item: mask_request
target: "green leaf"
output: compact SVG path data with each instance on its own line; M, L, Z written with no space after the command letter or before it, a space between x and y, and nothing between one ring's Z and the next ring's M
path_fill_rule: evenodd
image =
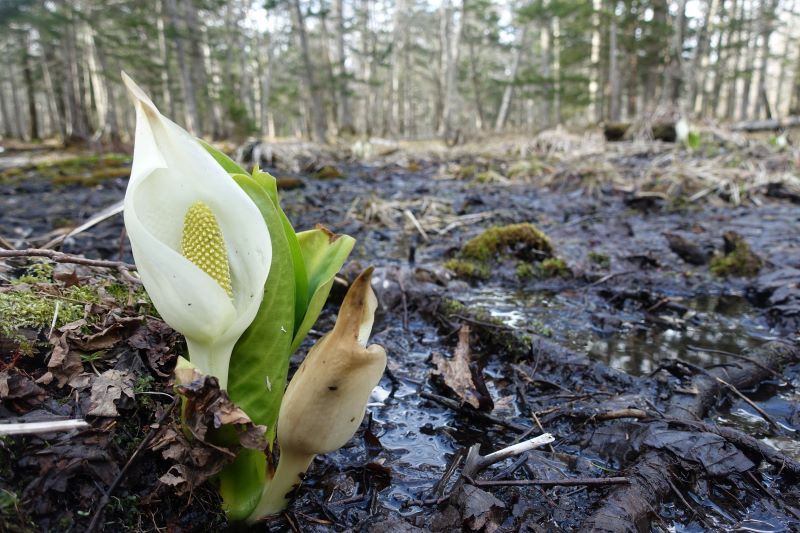
M223 507L229 519L233 521L243 521L250 515L255 508L260 498L266 479L266 456L263 451L244 448L239 453L233 462L225 466L219 475L219 490L223 500Z
M305 264L296 233L289 220L280 206L276 179L268 173L255 167L251 176L268 191L279 212L286 236L295 270L295 329L292 334L295 335L301 323L307 307L309 295L308 279Z
M687 144L689 148L693 150L697 150L700 146L701 138L699 132L695 131L689 131L687 138Z
M244 410L254 423L267 426L266 438L271 450L274 439L277 420L287 378L295 313L295 270L280 213L267 189L250 176L235 173L232 177L257 205L263 216L270 234L272 245L272 261L261 304L254 320L235 345L230 362L228 394L232 401ZM266 477L266 456L261 450L242 449L232 463L226 466L219 474L220 490L228 516L234 520L243 520L250 514L259 500Z
M346 235L335 235L319 225L316 229L298 233L297 236L308 278L308 291L309 297L308 304L302 315L302 320L296 330L291 348L292 352L297 349L317 319L327 299L335 277L348 257L355 243L355 239Z
M197 140L216 161L222 166L224 170L230 174L241 174L246 175L247 173L236 163L228 156L205 141L198 138Z
M294 268L283 224L278 210L265 189L249 176L243 175L232 176L260 209L269 230L272 243L272 262L262 302L254 320L237 342L232 353L229 374L228 393L232 401L244 410L254 423L268 426L268 442L272 441L281 400L285 386L294 328L295 304L295 291Z

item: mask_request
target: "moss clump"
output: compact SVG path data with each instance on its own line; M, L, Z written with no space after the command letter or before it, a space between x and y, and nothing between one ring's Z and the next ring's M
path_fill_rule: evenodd
M504 183L508 181L504 176L499 173L491 169L480 173L476 177L476 181L479 183Z
M539 270L541 277L546 278L560 277L562 276L566 277L571 275L571 271L564 260L560 258L555 257L549 258L542 261L539 266Z
M552 247L547 236L532 224L528 223L522 223L489 228L480 235L467 242L462 249L462 256L466 258L484 262L504 253L509 253L523 260L532 260L552 256Z
M13 282L18 283L33 284L38 283L51 282L54 268L52 263L39 262L35 262L26 267L24 275Z
M305 183L301 179L293 177L277 177L276 180L277 188L280 190L290 190L304 187Z
M444 266L460 277L475 279L487 279L490 275L492 264L500 263L505 259L515 258L519 260L516 269L517 278L524 279L536 276L541 277L550 277L569 274L570 272L563 260L554 257L552 245L546 235L529 222L490 228L466 243L457 257L446 261ZM541 261L545 262L537 265Z
M733 231L724 233L723 237L725 242L725 251L724 255L718 254L711 259L709 266L711 273L719 277L736 276L747 277L756 275L759 271L763 264L762 259L751 250L750 247L743 237Z
M29 290L0 292L0 336L8 338L19 344L20 350L29 353L33 351L33 343L19 331L22 329L31 329L39 331L49 327L56 315L56 303L60 301L55 327L57 328L85 317L84 303L76 303L72 298L66 297L62 299L44 297L33 293Z
M477 172L477 169L475 165L466 165L462 166L458 166L453 173L453 178L460 180L464 180L473 178Z
M88 173L73 174L69 175L60 175L53 177L53 183L57 185L66 185L75 184L85 186L94 186L108 179L129 177L130 173L130 167L102 167Z
M334 166L330 165L325 165L317 171L314 175L317 179L322 179L322 180L339 178L343 176L339 169Z
M534 277L536 273L535 269L531 263L523 262L519 262L516 268L516 273L517 277L521 280L525 280Z
M593 251L588 252L588 260L593 264L598 266L602 268L608 268L610 265L610 257L606 254L601 252Z
M459 277L477 279L487 279L489 276L489 268L486 263L465 259L452 258L444 263L444 267L452 271Z
M507 173L510 178L514 178L526 176L530 175L532 169L532 165L530 162L523 160L514 163L509 166Z

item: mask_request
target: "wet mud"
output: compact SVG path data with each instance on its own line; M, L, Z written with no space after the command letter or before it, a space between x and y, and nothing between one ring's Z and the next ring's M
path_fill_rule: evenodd
M800 462L800 362L796 347L800 310L800 210L791 200L763 196L737 205L722 201L653 198L600 179L589 188L584 180L480 179L457 172L475 164L474 157L387 157L368 163L334 159L340 178L319 179L322 164L266 168L279 178L299 178L300 187L281 190L283 207L298 230L320 223L359 241L341 275L344 284L366 265L376 266L375 289L381 302L372 338L387 348L388 371L373 395L364 424L348 446L316 459L290 510L253 530L384 531L799 531L800 501L796 472L764 459L757 446L767 446L787 461ZM184 347L152 317L125 330L105 350L102 361L79 360L90 382L109 369L130 373L132 395L115 402L117 416L91 416L91 386L38 384L53 348L45 331L28 332L41 341L32 354L21 356L7 343L0 345L5 387L0 386L4 418L27 421L46 416L86 416L92 429L71 434L4 438L0 443L0 497L0 512L8 530L85 530L100 499L138 445L170 404L170 366ZM40 247L123 198L127 178L114 176L95 183L57 183L38 167L0 157L0 236L15 248ZM181 496L162 478L174 465L150 444L116 487L101 519L106 531L203 530L227 527L210 483ZM458 276L443 265L462 256L464 245L490 227L531 222L544 233L567 268L548 276L538 259L522 259L513 247L492 257L486 277ZM60 242L62 252L132 262L120 214ZM462 325L468 324L473 383L489 406L471 407L436 371L436 357L452 358ZM478 443L483 455L546 431L554 435L553 444L488 467L469 480L462 476L465 450ZM730 257L724 235L730 231L741 237L762 264L751 276L714 274L715 258ZM666 149L656 142L654 150L609 160L616 173L634 183ZM331 327L343 289L339 284L311 337ZM595 484L546 487L501 481L565 480L593 478ZM629 499L625 491L641 482L659 497L641 504ZM16 259L0 274L6 288L30 266ZM80 267L80 284L111 272ZM620 501L628 522L601 513ZM498 156L485 166L509 170L509 156ZM741 380L742 389L717 385L725 376ZM136 303L109 307L136 317ZM596 481L626 476L625 486ZM719 427L739 431L726 437L710 431ZM313 337L294 357L299 363ZM766 376L753 382L746 377L763 371ZM713 382L713 393L705 398L704 387ZM659 482L656 470L670 473Z

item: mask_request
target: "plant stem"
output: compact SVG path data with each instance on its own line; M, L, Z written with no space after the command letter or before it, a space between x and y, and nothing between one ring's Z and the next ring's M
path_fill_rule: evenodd
M294 453L288 449L282 449L277 469L272 480L267 483L262 493L261 499L247 521L252 524L265 517L279 512L286 508L289 500L288 496L299 486L305 473L316 454Z

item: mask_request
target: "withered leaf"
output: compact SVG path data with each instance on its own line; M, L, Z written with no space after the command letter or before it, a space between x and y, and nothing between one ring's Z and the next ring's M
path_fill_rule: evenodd
M497 530L502 521L501 512L505 507L504 503L491 494L473 485L465 484L455 497L461 513L464 528L468 530L492 532Z
M187 373L177 379L185 384L176 386L177 391L185 398L183 430L188 430L188 434L173 425L164 426L152 444L152 450L160 451L163 457L176 463L159 480L175 489L180 494L187 493L217 473L235 457L236 450L241 447L256 449L265 449L267 445L265 437L266 427L253 424L247 415L230 401L226 392L220 389L216 378L200 375L195 369L185 369ZM218 429L223 426L233 426L236 430L236 442L222 441Z
M26 412L38 405L46 398L46 392L28 377L13 369L0 372L0 399L9 404L16 412L21 413Z
M135 376L129 372L112 369L104 372L93 380L91 392L91 410L86 414L94 416L117 417L118 413L115 403L118 400L124 395L130 398L134 398L134 392L133 387Z
M701 464L708 474L712 476L728 476L735 473L741 473L755 468L755 464L732 444L722 437L711 433L701 432L693 432L654 428L644 436L642 444L651 448L668 450L680 458L689 461Z
M465 324L460 328L458 343L452 358L448 359L440 354L433 354L433 361L437 368L433 373L441 376L445 384L463 403L471 406L477 410L480 406L480 396L474 384L470 367L470 346L469 342L470 330L469 326Z
M105 324L100 331L86 336L79 336L74 339L74 345L81 350L88 351L95 351L108 349L114 346L121 341L128 331L142 320L141 316L127 317L123 317L110 313L106 317Z
M171 348L176 344L178 335L175 331L162 321L151 319L146 319L127 340L129 347L144 351L151 370L162 377L168 377L175 363L176 357Z
M65 325L60 328L50 336L50 341L53 346L53 351L47 366L48 372L38 379L37 383L49 384L55 378L60 388L81 372L83 368L80 355L71 349L71 339L73 339L77 331L87 323L82 319Z

